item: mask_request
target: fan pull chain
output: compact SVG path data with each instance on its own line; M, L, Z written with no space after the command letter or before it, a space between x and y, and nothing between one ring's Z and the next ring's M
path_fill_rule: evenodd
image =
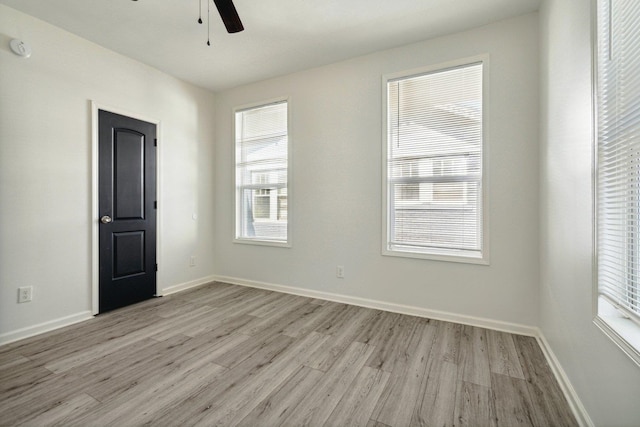
M207 0L207 46L210 46L210 2L211 1Z
M199 0L199 13L198 24L202 24L203 22L201 18L202 12L202 6L201 4L202 0Z

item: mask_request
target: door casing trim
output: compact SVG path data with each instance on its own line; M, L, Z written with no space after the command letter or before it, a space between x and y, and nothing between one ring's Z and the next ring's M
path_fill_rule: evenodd
M162 182L161 178L162 160L162 130L161 121L133 112L124 109L103 104L91 100L91 161L92 188L91 207L91 251L92 255L91 278L91 310L94 315L99 314L99 211L99 190L98 169L99 165L98 144L99 140L98 111L102 110L148 122L156 125L156 136L158 143L156 150L156 198L158 205L156 212L156 261L158 268L156 275L156 284L155 295L162 294L158 291L161 275L161 260L162 248L161 244L162 236L162 223L161 219L162 207L160 200L162 196Z

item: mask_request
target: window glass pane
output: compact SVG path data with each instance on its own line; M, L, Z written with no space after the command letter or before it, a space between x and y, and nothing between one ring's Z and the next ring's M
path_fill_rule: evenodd
M270 215L270 189L260 189L255 191L254 202L254 219L269 219Z

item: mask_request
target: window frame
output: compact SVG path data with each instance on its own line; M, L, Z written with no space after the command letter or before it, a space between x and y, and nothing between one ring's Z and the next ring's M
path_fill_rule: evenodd
M292 158L293 150L291 97L286 96L235 106L232 110L232 175L233 191L234 195L233 212L234 223L233 232L233 243L245 244L251 245L290 248L293 244L293 227L292 220L293 216L291 199L293 192L293 163ZM236 144L236 114L243 111L265 107L281 103L285 103L287 107L287 181L286 185L287 191L287 213L286 217L287 227L287 236L286 240L282 240L259 238L249 238L241 236L242 220L242 209L241 194L242 190L237 181L236 158L237 147ZM276 194L274 198L276 205L276 221L281 221L278 219L278 200L280 187L274 187L272 193ZM263 218L259 221L265 221Z
M489 53L474 56L388 74L382 75L382 145L382 255L387 256L402 257L482 265L490 265L490 253L489 170L489 128L490 68ZM481 160L482 174L479 181L481 186L482 208L482 242L479 256L472 256L462 255L453 250L440 250L422 251L391 249L389 243L391 234L388 171L389 152L388 147L388 83L397 79L416 77L427 74L468 66L482 63L482 149ZM440 202L432 203L434 207L443 206Z
M607 297L600 295L599 250L599 236L600 218L598 214L600 208L599 185L599 148L600 144L599 133L599 98L598 94L599 88L598 82L599 78L599 54L598 50L599 36L598 21L600 2L606 0L592 0L591 5L592 12L591 17L592 78L591 82L592 90L591 96L592 112L592 184L593 204L592 209L593 229L592 302L593 322L598 329L627 355L640 368L640 324L634 320L625 316L621 311L617 310ZM640 281L637 288L640 289Z

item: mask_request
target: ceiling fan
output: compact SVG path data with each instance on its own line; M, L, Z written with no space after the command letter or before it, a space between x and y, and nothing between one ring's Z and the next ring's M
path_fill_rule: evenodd
M232 0L212 0L216 6L228 33L235 33L243 31L244 28ZM207 30L208 34L207 41L207 45L210 46L209 9L209 0L205 0L207 3ZM197 23L202 24L203 23L202 18L202 0L200 0L200 13Z
M228 33L235 33L243 31L244 29L243 25L237 12L232 0L213 0L216 6L224 24Z
M236 9L232 0L212 0L217 8L219 13L228 33L235 33L243 31L244 28ZM200 0L200 13L197 23L202 24L203 23L202 18L202 0ZM207 0L207 14L209 15L209 0ZM207 45L211 45L208 38ZM206 23L209 27L209 22ZM209 16L207 18L209 21ZM132 0L137 1L139 0Z

